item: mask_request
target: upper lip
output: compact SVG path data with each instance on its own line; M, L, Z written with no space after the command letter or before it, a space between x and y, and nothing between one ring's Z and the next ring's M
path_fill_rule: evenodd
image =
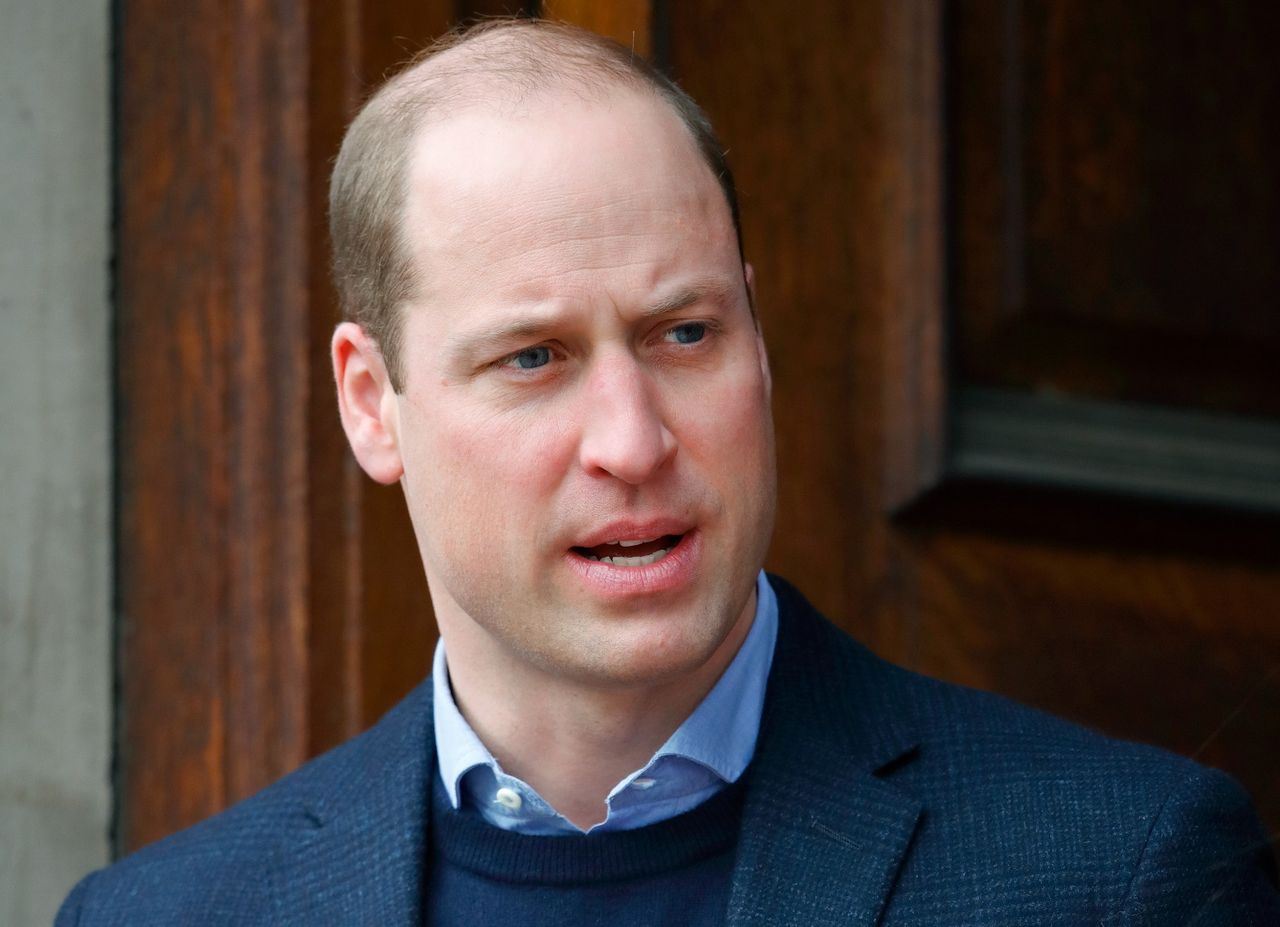
M687 521L674 518L661 517L643 520L621 520L610 523L595 530L574 542L573 547L591 548L603 544L620 540L647 540L669 535L682 535L690 531L693 526Z

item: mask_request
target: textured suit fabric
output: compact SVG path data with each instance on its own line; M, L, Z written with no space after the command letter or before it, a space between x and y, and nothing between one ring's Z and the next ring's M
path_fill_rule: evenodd
M746 774L746 795L728 908L730 925L1189 925L1280 925L1280 903L1268 841L1242 790L1226 776L1150 747L1114 741L991 695L931 680L882 662L824 620L785 582L772 578L780 606L779 635L755 759ZM190 924L418 925L423 913L430 781L435 772L429 684L421 686L368 732L221 815L143 850L81 881L64 904L57 925Z

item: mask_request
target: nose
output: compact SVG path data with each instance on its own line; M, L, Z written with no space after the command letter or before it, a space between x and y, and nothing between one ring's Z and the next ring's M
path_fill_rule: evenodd
M584 398L583 423L579 453L581 466L589 474L608 474L629 484L638 485L652 478L675 453L676 442L666 423L652 383L633 356L601 358L588 380Z

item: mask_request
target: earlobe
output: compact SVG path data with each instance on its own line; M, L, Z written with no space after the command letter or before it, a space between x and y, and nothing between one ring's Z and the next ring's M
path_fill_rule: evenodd
M331 355L341 421L354 455L364 471L377 482L389 485L403 476L403 465L399 449L397 411L394 395L381 353L376 344L358 324L344 321L335 330L331 344Z

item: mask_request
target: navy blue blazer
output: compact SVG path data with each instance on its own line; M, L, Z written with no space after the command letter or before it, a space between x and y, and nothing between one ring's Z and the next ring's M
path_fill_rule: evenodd
M730 925L1188 925L1280 925L1280 903L1268 841L1244 793L1229 777L1153 748L1117 742L994 696L922 677L881 661L827 622L789 584L775 578L781 622L756 757L751 765L727 919ZM66 899L56 925L419 925L422 918L429 787L435 768L430 684L422 685L370 730L226 812L87 876Z

